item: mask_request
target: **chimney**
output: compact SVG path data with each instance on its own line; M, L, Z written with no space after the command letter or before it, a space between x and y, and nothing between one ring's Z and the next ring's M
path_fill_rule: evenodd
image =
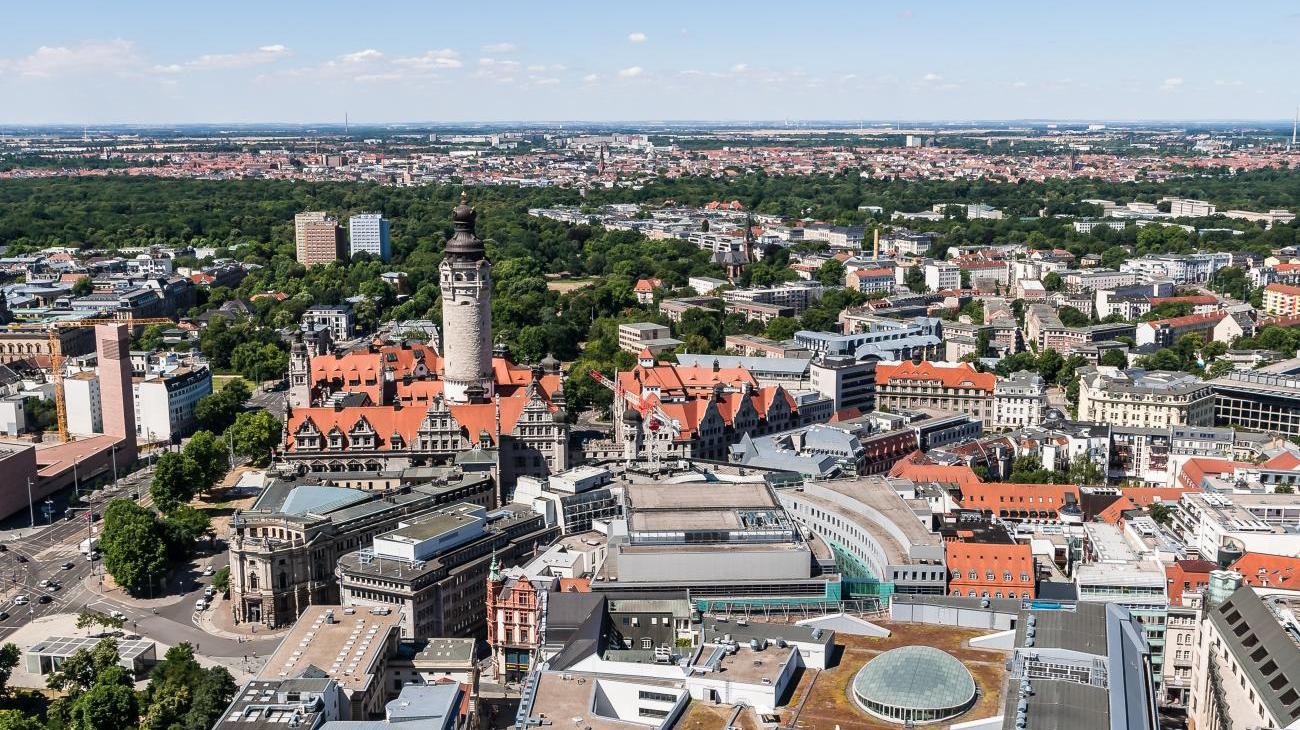
M873 228L873 259L878 262L879 256L879 228Z

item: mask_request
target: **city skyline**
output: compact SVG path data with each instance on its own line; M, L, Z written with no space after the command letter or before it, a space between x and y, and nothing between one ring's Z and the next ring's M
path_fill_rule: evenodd
M509 2L485 8L388 5L381 16L347 20L356 8L341 3L227 4L219 16L148 2L109 9L74 1L54 28L40 7L15 7L0 34L0 93L15 102L0 114L0 125L67 124L294 123L341 122L345 113L353 123L546 121L958 119L1113 120L1284 120L1295 107L1284 70L1295 55L1290 38L1300 24L1300 13L1280 2L1258 3L1250 16L1219 5L1190 12L1184 5L1099 3L1074 22L1063 21L1055 9L1018 2L986 3L976 15L957 3L881 2L867 8L822 2L791 20L788 6L761 1L738 10L672 3L644 9L576 3L559 12Z

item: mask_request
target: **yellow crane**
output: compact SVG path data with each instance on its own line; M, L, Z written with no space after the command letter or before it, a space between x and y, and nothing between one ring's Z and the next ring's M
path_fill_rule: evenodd
M43 323L21 323L8 325L9 329L24 330L47 330L52 374L55 390L56 413L60 441L67 443L70 438L68 434L63 372L64 357L61 351L61 342L57 330L70 328L119 323L125 324L129 327L157 324L176 324L173 320L166 318L130 318L119 320L101 318L95 319L68 320Z

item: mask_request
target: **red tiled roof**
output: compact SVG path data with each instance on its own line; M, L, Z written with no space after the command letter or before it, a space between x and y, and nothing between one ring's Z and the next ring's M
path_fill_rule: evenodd
M1247 584L1257 587L1284 588L1294 588L1300 585L1300 558L1252 552L1244 555L1232 564L1229 568L1240 573Z
M1260 468L1279 470L1293 470L1300 465L1300 457L1289 451L1283 451L1262 464Z
M1195 457L1188 460L1183 466L1178 476L1178 481L1181 486L1188 489L1201 489L1205 478L1210 475L1227 474L1233 473L1239 466L1252 466L1247 463L1207 457Z
M962 363L951 366L939 366L927 361L917 364L907 361L898 363L879 363L876 367L876 385L886 384L894 380L912 380L939 381L946 388L973 388L993 392L997 376L991 373L981 373L968 363Z
M1167 303L1185 303L1195 305L1212 305L1218 303L1218 299L1210 295L1188 295L1184 296L1152 297L1150 300L1152 306L1156 306Z
M1197 314L1158 320L1155 320L1143 323L1154 328L1161 325L1165 325L1174 328L1204 324L1213 326L1229 315L1225 312L1211 312L1213 313Z

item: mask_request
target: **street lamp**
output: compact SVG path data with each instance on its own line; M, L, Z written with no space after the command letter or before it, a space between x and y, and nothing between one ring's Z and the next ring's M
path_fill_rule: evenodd
M34 517L34 506L32 498L32 477L27 477L27 491L29 499L29 507L31 522L31 526L33 529L35 524Z

